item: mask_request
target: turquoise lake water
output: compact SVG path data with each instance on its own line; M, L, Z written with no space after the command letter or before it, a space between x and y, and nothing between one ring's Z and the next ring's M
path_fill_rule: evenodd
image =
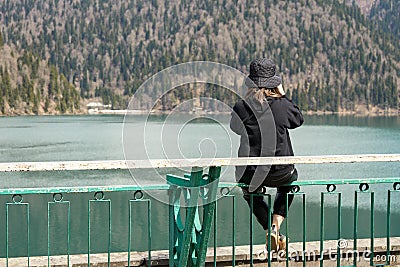
M124 121L124 116L105 116L51 116L29 117L0 117L0 162L39 161L105 160L136 159L215 157L235 157L239 140L229 129L229 115L210 115L204 120L189 115L161 116L131 116ZM362 117L326 115L322 116L306 116L304 126L290 132L296 155L332 155L400 153L400 119L396 117ZM159 184L164 182L166 173L183 174L185 169L164 169L156 171L152 170L90 171L15 173L0 174L0 184L1 188L80 186L96 185ZM358 163L351 164L297 165L300 180L394 177L400 177L400 163ZM26 195L23 200L30 203L31 234L31 254L47 254L47 202L53 200L51 195ZM63 199L71 201L71 253L81 253L87 251L87 218L88 200L93 198L93 194L67 194ZM112 234L111 245L113 251L124 251L127 247L127 224L128 200L133 193L106 193L106 198L112 200ZM152 213L153 249L165 249L168 245L168 205L163 204L167 192L157 192L147 197L153 198ZM9 232L10 256L22 255L26 250L26 232L20 230L27 228L24 221L25 211L10 210ZM307 193L307 236L311 241L319 238L320 191L325 191L324 187L313 186L301 188ZM387 191L392 185L371 185L375 193L375 237L384 236L386 232L386 219ZM66 253L65 239L66 220L65 209L56 209L51 221L53 253ZM344 239L352 237L354 192L358 186L339 186L337 190L343 193L343 219L342 230ZM218 245L229 245L231 234L231 212L228 199L221 199L218 203ZM102 208L95 206L92 220L93 252L107 250L108 233L103 223L106 218L95 210ZM133 211L134 221L133 250L142 250L146 248L147 222L142 220L146 211L140 203ZM236 224L238 244L247 244L249 239L248 209L238 190ZM326 198L326 238L336 238L336 196ZM297 197L291 209L290 218L291 240L299 240L301 236L301 198ZM360 210L359 237L369 237L369 196L361 196ZM400 196L392 200L392 221L400 222ZM262 230L255 221L254 243L261 243L265 240ZM224 168L221 180L234 182L233 168ZM11 196L0 196L1 213L5 214L5 204L11 200ZM6 240L5 220L0 220L0 240ZM392 233L400 236L400 227L392 222ZM0 257L5 255L5 241L0 243Z

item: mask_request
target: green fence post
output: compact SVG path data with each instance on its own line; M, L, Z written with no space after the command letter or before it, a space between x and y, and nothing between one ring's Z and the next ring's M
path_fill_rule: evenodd
M191 247L191 240L194 228L195 217L197 212L197 204L199 193L199 187L202 177L202 169L194 167L192 169L190 183L191 187L188 191L188 195L185 197L187 206L186 215L185 229L183 233L182 242L180 248L180 257L178 262L178 266L181 267L191 266L191 264L188 264Z
M210 167L208 177L208 184L209 186L207 195L205 199L206 203L204 207L203 223L202 226L201 233L197 233L200 241L198 249L198 257L196 266L201 267L199 266L204 266L206 257L208 241L209 240L210 232L216 208L216 198L218 181L221 171L221 167Z
M203 175L203 170L198 167L193 167L190 177L182 177L171 175L167 175L167 181L171 186L169 190L170 201L169 214L170 219L169 226L170 231L169 240L170 261L169 266L177 266L181 267L194 266L204 266L205 262L208 242L215 211L215 201L218 185L218 180L220 175L221 167L210 167L209 174ZM183 191L186 203L186 216L185 225L182 224L181 215L180 197ZM202 200L205 205L203 209L203 223L200 224L198 202L201 192L200 187L202 187L203 193Z
M180 198L181 190L176 186L171 185L169 192L169 266L171 267L176 266L179 259L179 254L180 252L179 247L181 243L182 234L184 229L181 219L180 214Z

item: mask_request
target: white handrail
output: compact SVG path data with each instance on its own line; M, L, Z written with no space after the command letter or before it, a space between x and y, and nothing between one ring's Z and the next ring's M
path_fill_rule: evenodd
M129 169L164 168L168 168L200 166L235 166L258 165L302 164L318 164L341 163L383 162L400 162L400 154L362 154L358 155L337 155L315 156L272 157L231 158L178 159L162 159L140 160L119 160L97 161L74 161L52 162L22 162L0 163L0 172L19 172L42 171L57 171L80 170L106 170Z

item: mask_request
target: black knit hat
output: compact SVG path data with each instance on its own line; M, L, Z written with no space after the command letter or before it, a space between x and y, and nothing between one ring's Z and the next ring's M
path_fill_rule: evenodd
M251 88L252 87L266 88L271 89L275 88L282 83L281 77L276 74L276 67L275 63L271 60L266 58L259 58L250 63L250 74L246 80L246 85Z

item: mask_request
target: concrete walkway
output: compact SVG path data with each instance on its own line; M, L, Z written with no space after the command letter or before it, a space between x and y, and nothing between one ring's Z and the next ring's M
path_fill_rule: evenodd
M306 266L320 266L320 242L307 242L305 254L303 252L303 243L290 243L289 250L290 266L302 266L303 253L306 260ZM337 251L338 241L325 241L323 250L324 266L337 266ZM359 258L356 266L369 266L369 259L364 258L369 257L370 239L361 239L357 241L357 254ZM341 240L339 244L341 248L341 266L353 265L353 240ZM386 250L386 238L378 238L374 240L374 264L383 264L387 261ZM236 266L250 266L250 250L249 246L235 246L235 254ZM232 266L232 247L218 247L216 252L217 266ZM391 238L391 252L390 254L391 266L400 266L400 237ZM151 266L168 266L169 260L168 250L152 251ZM266 257L264 252L264 245L255 245L253 248L253 258L254 266L267 266ZM128 253L110 253L111 262L110 266L115 267L124 267L128 266ZM147 266L148 258L148 252L131 252L131 266ZM91 266L104 267L108 266L108 253L102 254L91 254L90 258ZM70 255L70 267L87 267L88 258L88 254ZM52 256L50 259L50 266L55 267L67 267L67 256ZM29 260L29 266L36 267L48 266L48 257L31 257ZM28 266L28 259L26 258L10 258L8 267L17 267ZM272 266L286 266L286 259L283 254L274 253L272 256ZM207 255L207 262L206 266L213 266L214 258L214 250L209 247ZM6 266L6 259L0 258L0 266Z

